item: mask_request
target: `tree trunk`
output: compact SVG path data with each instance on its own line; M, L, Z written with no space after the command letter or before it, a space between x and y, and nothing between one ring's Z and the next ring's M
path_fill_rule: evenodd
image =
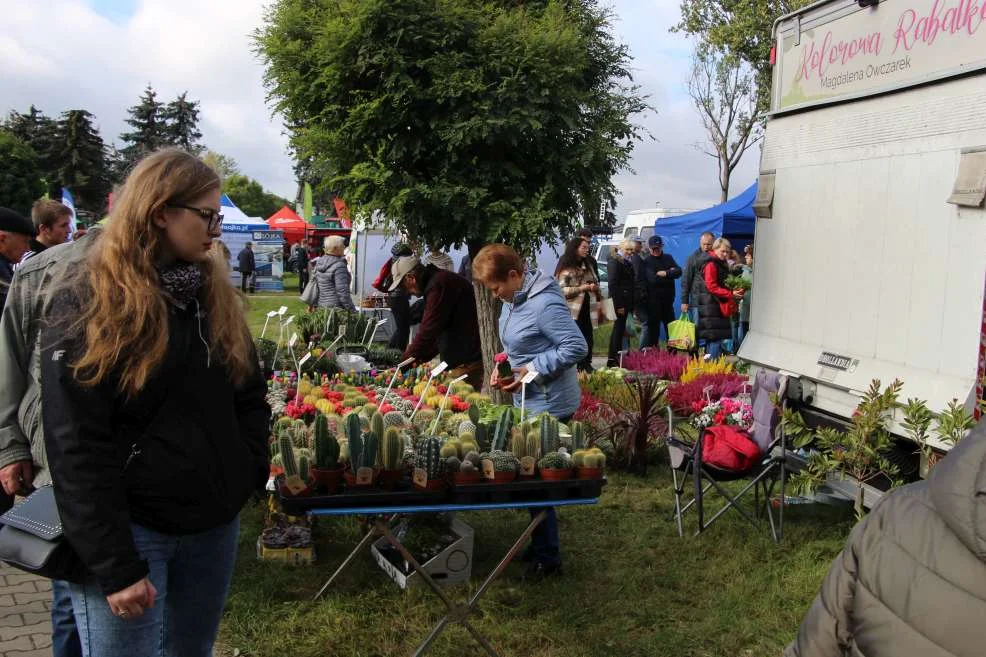
M481 284L474 282L474 288L484 367L484 387L494 404L508 405L512 404L512 395L499 390L490 389L488 383L489 377L494 367L494 356L502 350L502 345L499 338L498 325L501 303ZM484 244L470 243L469 248L470 261L474 258Z
M722 165L726 168L720 177L721 195L721 203L725 203L728 199L731 175L731 171L728 170L728 161Z

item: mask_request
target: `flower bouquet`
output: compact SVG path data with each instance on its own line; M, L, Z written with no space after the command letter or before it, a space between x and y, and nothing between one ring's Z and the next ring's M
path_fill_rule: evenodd
M714 425L725 425L736 426L744 430L750 430L753 424L753 417L752 406L748 403L735 398L727 397L714 402L703 400L693 402L692 409L695 414L691 421L694 426L701 430Z

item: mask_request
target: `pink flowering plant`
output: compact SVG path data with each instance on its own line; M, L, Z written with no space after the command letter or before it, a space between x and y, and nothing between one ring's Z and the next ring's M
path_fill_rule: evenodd
M501 379L505 379L512 376L513 372L506 353L502 352L494 355L494 360L496 364L498 374Z
M747 431L753 426L753 416L752 407L748 402L735 398L727 397L716 401L700 400L693 402L692 410L695 414L690 421L695 427L702 429L715 425L723 425L736 426Z

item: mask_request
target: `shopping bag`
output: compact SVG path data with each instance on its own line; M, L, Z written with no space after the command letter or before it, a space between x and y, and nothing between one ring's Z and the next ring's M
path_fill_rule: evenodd
M668 346L671 348L684 351L689 351L694 348L696 341L696 326L686 314L682 314L678 320L671 322L668 326L668 331L669 335Z
M605 298L601 303L602 310L607 320L612 321L616 321L617 317L614 304L612 298Z
M318 302L318 289L316 280L313 277L307 284L304 290L300 296L300 299L308 306L315 306Z

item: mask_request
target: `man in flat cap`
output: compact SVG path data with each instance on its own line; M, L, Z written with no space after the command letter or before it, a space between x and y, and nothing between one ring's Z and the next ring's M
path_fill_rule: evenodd
M13 268L30 249L31 241L35 234L35 230L32 222L15 211L4 207L0 207L0 311L6 303L7 294L13 275Z

